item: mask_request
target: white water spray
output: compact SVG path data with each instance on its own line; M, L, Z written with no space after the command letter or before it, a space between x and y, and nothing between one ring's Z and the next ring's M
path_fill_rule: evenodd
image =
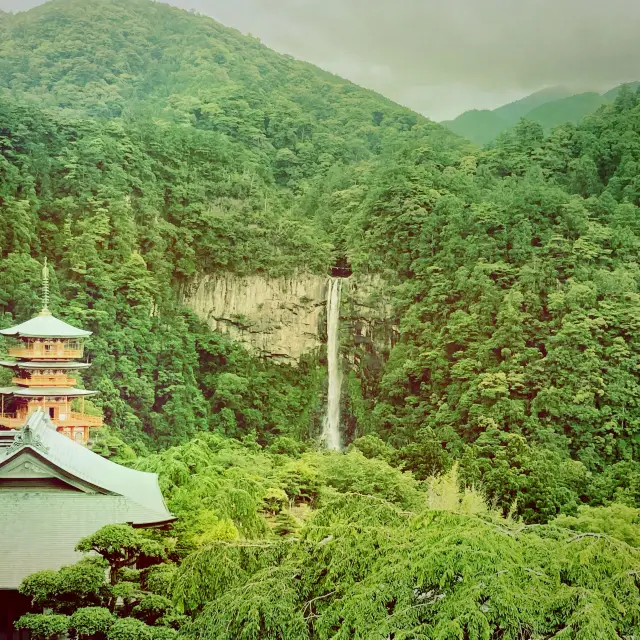
M340 365L339 346L339 327L341 292L342 280L338 278L331 278L328 285L327 304L327 339L328 377L328 401L327 410L324 420L324 425L322 437L327 449L341 451L340 422L340 408L342 377L342 371Z

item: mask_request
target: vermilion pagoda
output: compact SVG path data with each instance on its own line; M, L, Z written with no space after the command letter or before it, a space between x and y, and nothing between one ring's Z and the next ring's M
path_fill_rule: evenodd
M85 339L91 332L76 328L54 317L48 309L48 272L46 262L43 272L44 302L42 310L38 316L8 329L0 330L0 334L13 338L18 342L8 350L12 360L0 361L1 366L13 369L14 375L11 387L0 388L0 429L21 429L35 410L42 409L48 416L59 432L79 443L84 444L88 443L90 427L99 427L103 425L101 417L87 415L84 411L84 398L98 392L76 388L77 379L70 375L73 371L89 367L89 363L79 361L83 356ZM72 407L72 403L79 400L81 405Z

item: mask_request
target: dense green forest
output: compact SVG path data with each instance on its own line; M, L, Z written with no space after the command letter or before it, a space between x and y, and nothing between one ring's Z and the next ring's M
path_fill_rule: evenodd
M639 629L640 420L640 93L628 86L583 122L552 128L523 119L483 150L403 107L303 62L282 55L210 19L142 0L56 0L26 13L0 17L0 323L6 327L38 311L40 264L46 256L54 267L52 308L58 316L95 332L88 346L94 362L84 379L109 427L95 436L95 450L120 462L159 473L171 510L180 518L172 531L146 535L115 528L82 549L119 545L156 566L137 573L99 552L112 569L109 585L97 560L30 579L23 586L39 616L23 622L46 639L69 627L81 637L160 638L258 638L626 639ZM181 288L199 274L328 274L337 261L349 263L354 275L378 274L392 296L398 339L382 367L350 366L343 407L353 444L346 455L317 451L325 385L323 354L308 354L296 368L261 360L206 326L180 304ZM86 576L87 590L78 593L79 576Z
M637 509L623 506L581 507L575 516L555 518L550 524L526 526L489 508L477 490L460 487L455 466L448 474L421 483L387 463L397 452L372 436L356 441L346 454L306 451L300 443L284 437L266 449L247 439L242 443L206 433L187 444L138 461L139 469L159 471L169 506L180 518L170 536L146 535L122 525L111 525L78 543L79 550L99 553L73 566L34 574L25 580L20 590L32 599L34 612L22 618L20 625L33 630L38 638L48 639L68 629L80 637L119 640L212 639L355 639L418 638L438 640L519 638L607 640L630 637L640 626L640 518ZM144 569L133 570L128 564L142 557Z
M34 312L38 306L38 261L45 255L55 264L59 297L52 305L58 314L95 332L94 367L86 382L100 391L107 423L135 440L146 434L147 445L178 443L203 428L224 428L231 436L252 429L271 434L308 432L307 408L317 391L315 376L278 371L248 360L238 349L207 333L176 302L179 285L197 273L225 270L283 275L298 270L327 274L337 250L330 222L312 214L317 187L334 167L364 163L407 140L430 140L435 148L458 148L462 143L432 122L309 65L276 54L260 44L210 20L146 1L84 2L54 2L7 20L0 43L0 109L2 119L0 308L5 325ZM289 389L291 378L301 383Z

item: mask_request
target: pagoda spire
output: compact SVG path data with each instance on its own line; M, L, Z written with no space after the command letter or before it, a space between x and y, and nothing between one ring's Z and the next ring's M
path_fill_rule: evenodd
M47 260L45 256L44 261L44 265L42 271L42 294L43 306L41 311L39 315L43 316L52 315L48 307L49 303L50 292L49 283L49 272Z

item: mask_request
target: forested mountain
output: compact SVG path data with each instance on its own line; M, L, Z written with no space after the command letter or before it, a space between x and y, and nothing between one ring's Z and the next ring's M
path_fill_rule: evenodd
M124 597L126 614L161 628L178 627L189 638L435 638L624 638L638 631L638 510L640 506L640 93L626 86L586 120L545 131L541 124L522 119L482 151L444 128L384 98L287 56L204 17L143 0L56 0L0 22L0 321L5 327L38 311L40 263L46 255L53 264L55 314L95 332L89 348L95 359L84 384L102 392L95 401L109 426L93 446L103 454L160 474L171 508L181 519L165 543L173 577L152 587L146 573L129 573L105 592L103 570L94 591L77 598L52 581L34 582L39 610L60 606L60 627L74 607L105 607ZM376 275L392 298L390 321L399 331L387 362L370 367L343 344L345 384L343 415L352 451L346 455L315 451L325 388L323 354L308 354L296 368L264 361L199 322L180 302L181 287L200 274L329 274L337 260L359 275ZM108 629L114 612L98 613Z
M559 86L554 86L543 89L523 98L504 105L493 110L494 113L507 122L514 124L533 110L545 104L556 102L570 97L574 92L565 87Z
M601 106L613 102L624 85L620 85L603 94L589 92L574 94L568 89L560 87L553 87L535 93L522 99L493 110L473 110L465 112L453 120L441 123L454 132L482 146L491 142L501 133L514 126L522 117L541 124L548 134L553 127L567 123L576 124L586 116L596 112ZM636 82L629 85L634 91L640 84Z
M211 398L217 378L231 360L246 358L215 336L198 336L193 317L175 313L178 284L197 273L224 270L284 275L297 269L326 274L335 251L330 231L303 209L305 195L336 165L364 162L409 140L423 140L453 156L462 145L447 131L412 112L312 66L278 54L212 20L143 0L58 0L7 20L0 43L0 110L2 114L2 291L0 295L5 324L34 311L37 305L37 260L46 255L55 263L61 298L54 307L62 314L94 331L96 360L91 383L102 392L101 400L108 423L136 438L144 431L156 442L176 442L208 425L209 408L223 409L225 401ZM308 428L307 408L292 407L283 394L286 410L274 410L274 399L262 403L265 408L239 427L273 431ZM289 374L271 371L242 376L243 365L237 362L230 369L249 385L238 392L254 399L274 394L270 377Z
M362 383L347 400L352 435L375 432L397 446L437 447L436 471L469 453L475 460L468 470L475 481L490 474L493 458L483 463L482 447L522 447L527 456L579 460L565 480L571 487L569 502L589 493L590 473L638 456L637 316L638 97L629 88L584 124L556 129L548 139L539 125L524 121L484 152L475 153L438 125L315 68L279 55L209 19L149 2L59 0L9 19L2 45L2 286L3 324L28 316L38 307L38 259L47 255L56 264L56 308L62 315L94 331L95 363L87 383L98 389L107 424L131 440L151 446L178 442L202 429L219 429L235 437L254 431L263 443L279 435L309 436L309 423L321 409L323 381L315 361L302 363L299 372L258 361L219 335L206 330L176 302L180 283L199 272L327 273L336 256L345 256L356 273L379 273L392 287L402 335L383 371L359 371ZM507 504L514 497L495 487L496 496ZM549 469L561 474L564 465L552 462ZM105 90L114 98L106 108Z

